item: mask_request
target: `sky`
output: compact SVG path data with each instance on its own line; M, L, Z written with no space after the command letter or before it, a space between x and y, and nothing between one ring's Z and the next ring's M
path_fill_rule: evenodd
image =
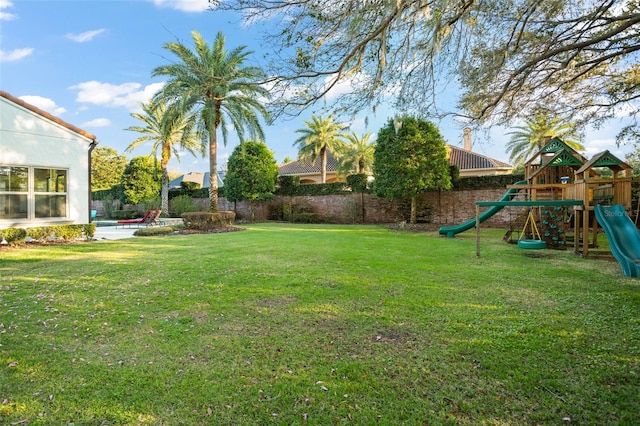
M146 102L163 85L163 79L150 77L152 70L175 59L162 47L166 42L179 41L192 48L191 30L197 30L211 46L218 30L226 35L226 46L228 50L243 45L255 53L249 60L258 65L261 57L268 53L257 30L244 27L237 16L224 12L207 10L207 0L0 0L0 89L40 108L67 122L96 136L100 147L111 147L130 158L151 153L150 143L129 152L124 151L140 134L125 129L142 123L131 116L131 112L140 112L140 104ZM301 129L314 111L308 110L295 119L279 120L265 128L267 146L272 150L278 163L298 157L294 142L298 137L296 130ZM615 145L616 123L610 123L598 129L587 129L584 142L586 158L606 149L622 159L632 148ZM509 139L508 130L496 127L485 133L474 134L474 151L508 163L508 155L503 147ZM360 134L369 131L375 134L395 113L382 107L375 112L365 111L350 123L350 129ZM169 167L171 171L181 173L209 171L208 158L194 157L187 152L180 154L180 162L173 158ZM437 123L447 143L461 147L464 124L449 120ZM232 131L227 146L219 145L218 163L223 164L239 142ZM453 102L456 93L450 93L449 103Z

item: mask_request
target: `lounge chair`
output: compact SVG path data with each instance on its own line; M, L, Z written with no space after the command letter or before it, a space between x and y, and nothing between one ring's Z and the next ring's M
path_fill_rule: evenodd
M130 227L134 225L138 227L143 226L151 226L155 225L159 223L159 218L161 214L161 210L148 210L143 218L132 219L128 219L118 220L116 226L121 225L124 227L126 225Z

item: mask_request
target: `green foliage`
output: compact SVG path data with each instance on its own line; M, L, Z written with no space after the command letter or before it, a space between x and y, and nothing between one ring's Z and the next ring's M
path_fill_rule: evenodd
M184 229L184 225L173 225L171 226L156 226L152 227L140 228L134 231L133 235L143 237L155 236L168 235L172 234L179 230Z
M65 241L70 241L82 238L83 236L87 239L91 239L95 234L96 224L92 223L90 224L81 224L61 225L25 228L10 228L0 230L0 235L4 237L8 243L13 245L23 243L28 236L34 240L42 242L55 239L61 239Z
M539 108L529 117L525 118L524 125L514 127L514 130L508 133L511 137L505 146L506 153L509 153L509 160L514 164L518 166L523 164L541 149L546 143L547 138L552 138L557 137L570 147L579 152L584 150L584 146L580 142L581 136L575 123L571 123L567 119L554 115L554 113L545 108Z
M227 165L227 172L224 179L225 195L228 201L265 201L273 198L278 170L273 154L263 142L245 141L237 146L229 158Z
M379 131L375 153L374 170L375 180L373 188L376 195L383 198L398 199L406 199L413 198L425 192L436 190L448 190L451 186L451 181L445 143L436 126L430 122L412 117L405 116L398 119L403 123L397 133L394 127L394 120L389 120L386 126Z
M125 202L129 204L137 204L144 200L159 194L161 185L160 178L156 172L159 170L159 162L155 159L148 156L139 156L133 158L126 167L122 177L122 185Z
M10 244L14 244L19 242L25 239L27 235L27 231L22 228L9 228L0 230L0 236L6 240Z
M142 200L138 203L139 207L144 211L161 209L162 201L160 195L154 194ZM163 210L162 214L168 214L168 211Z
M173 212L176 217L182 217L182 214L186 212L195 212L200 210L200 206L193 202L191 197L187 195L180 195L173 198L171 204Z
M346 183L344 182L332 182L334 183L316 184L301 184L296 186L284 188L285 193L283 193L283 187L278 188L276 195L303 196L337 195L346 195L351 193Z
M297 187L300 186L300 180L299 176L278 176L278 184L277 188L276 193L280 195L293 195Z
M503 189L508 185L512 185L516 182L524 180L524 174L514 174L510 175L483 176L467 177L463 177L454 182L453 190L469 190L492 189Z
M91 180L92 192L105 190L109 191L112 187L119 184L122 176L129 160L125 155L118 153L116 149L105 147L97 147L92 151L91 158Z
M301 202L292 204L291 209L291 214L290 221L294 223L321 223L321 216L315 212L311 204L305 202Z
M228 227L232 226L235 219L235 213L232 211L220 211L216 212L187 212L182 214L183 221L186 229L190 229L206 231L210 231L222 227Z
M346 177L346 184L350 187L353 192L362 192L367 189L368 177L365 173L359 173L357 174L351 174Z
M345 143L338 148L337 157L338 165L337 170L339 174L358 173L371 172L374 160L375 143L368 143L373 133L367 132L361 136L352 131L351 133L344 135Z

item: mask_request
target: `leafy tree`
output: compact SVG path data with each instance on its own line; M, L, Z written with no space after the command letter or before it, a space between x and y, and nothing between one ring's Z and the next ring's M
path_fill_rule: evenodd
M577 151L582 151L586 148L579 142L581 136L577 130L575 124L566 121L559 117L550 115L549 111L543 110L537 110L532 116L525 119L525 124L521 126L516 126L514 131L508 133L512 136L505 146L506 152L510 154L510 161L516 165L521 165L534 154L538 152L545 144L548 137L557 137L561 139L569 146Z
M295 130L302 135L294 142L294 146L297 146L299 158L304 161L309 161L313 163L319 158L321 162L321 183L326 183L327 150L331 151L335 156L339 155L340 150L344 143L341 139L344 135L343 131L345 126L334 121L334 116L332 115L325 119L312 115L311 120L305 120L306 128Z
M273 198L278 171L275 159L272 153L263 142L245 141L237 146L229 158L227 171L224 181L225 196L230 201L249 201L252 221L254 218L253 205L254 201L265 201Z
M115 149L107 147L98 147L93 150L91 158L91 179L92 191L111 189L114 186L119 184L123 173L129 161L125 155L118 153Z
M169 78L158 97L170 100L181 100L184 110L198 113L200 124L207 133L210 165L210 185L209 189L210 211L218 211L217 154L217 129L221 128L224 145L227 143L228 127L233 126L241 142L245 139L246 130L253 139L265 139L260 120L260 116L268 120L269 115L261 100L270 97L269 92L256 81L264 76L262 69L254 66L243 66L251 52L244 45L228 51L225 47L225 38L222 32L218 32L212 46L207 45L199 33L192 30L194 52L180 42L165 43L164 48L178 57L179 61L153 69L152 76L165 76Z
M634 123L639 110L640 40L640 3L636 0L499 0L481 1L347 0L328 4L323 0L209 0L219 7L243 12L248 21L259 22L268 19L271 25L266 37L267 44L277 49L269 74L274 76L273 85L280 95L274 95L281 112L296 114L303 107L325 99L328 92L340 84L350 83L352 90L344 91L329 108L337 105L355 113L367 106L396 101L401 110L426 116L437 114L442 91L451 82L459 82L462 89L459 105L467 116L478 123L507 123L530 114L535 106L552 105L559 115L569 114L572 120L587 123L612 117L623 108L630 112L630 121Z
M195 120L191 115L186 114L182 106L176 103L168 104L163 100L152 101L142 105L143 114L139 113L131 113L133 117L141 121L144 125L132 126L126 129L142 134L125 149L129 152L148 141L152 142L151 152L154 158L160 153L161 180L162 184L161 195L161 209L167 215L169 211L169 183L168 164L173 154L179 162L179 150L186 150L194 156L198 153L204 155L205 148L202 144L199 136L194 129Z
M132 159L126 167L123 174L121 183L123 187L123 191L125 198L125 202L129 204L137 204L157 196L161 187L161 183L157 176L158 162L155 158L147 156L137 156Z
M375 148L375 143L368 143L372 135L370 131L361 136L352 131L352 132L343 136L346 142L339 150L338 161L338 172L343 173L353 172L361 174L372 170Z
M417 207L417 197L424 192L436 190L448 190L451 186L451 181L447 156L446 143L433 123L421 119L405 116L395 120L389 120L388 124L379 131L374 156L374 193L380 197L394 199L411 199L411 223L416 223Z

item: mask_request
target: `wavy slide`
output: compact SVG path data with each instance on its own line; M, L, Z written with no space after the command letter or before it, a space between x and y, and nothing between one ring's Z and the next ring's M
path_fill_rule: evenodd
M640 233L633 222L629 217L626 212L623 205L620 204L612 206L595 205L595 215L598 222L604 230L607 237L611 251L620 264L624 275L630 277L640 277Z
M452 238L457 234L475 227L476 221L476 217L455 226L442 227L438 230L440 235L446 235L447 238ZM504 208L501 206L493 206L479 215L480 222L483 222L493 216ZM499 201L511 201L521 189L515 188L510 188L506 192ZM523 185L528 184L526 180L515 182L515 185Z

